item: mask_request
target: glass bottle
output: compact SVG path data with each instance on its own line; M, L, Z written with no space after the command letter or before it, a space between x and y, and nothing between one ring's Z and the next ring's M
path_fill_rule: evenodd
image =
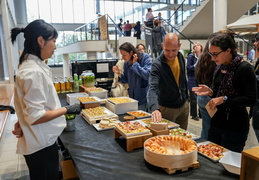
M66 92L66 88L65 83L62 77L60 77L60 83L61 89L61 93L65 93Z
M78 74L76 73L74 73L74 81L78 81Z
M69 81L67 77L65 77L65 81L63 82L65 82L65 86L66 92L70 92L71 90L70 82Z
M85 77L84 75L83 82L84 86L89 87L93 87L95 84L95 74L91 71L93 70L86 70Z
M82 75L81 73L80 77L82 81L82 85L85 86L85 82L84 82L86 75L86 71L82 71Z
M58 83L58 79L59 78L55 77L54 82L54 86L56 90L57 93L60 93L61 87L59 81Z
M74 82L72 76L69 78L70 88L71 86L70 91L70 92L74 92Z

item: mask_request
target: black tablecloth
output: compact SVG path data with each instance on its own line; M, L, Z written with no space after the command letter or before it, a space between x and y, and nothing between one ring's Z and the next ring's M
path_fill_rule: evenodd
M166 173L162 168L156 167L150 164L144 160L144 152L142 147L129 152L126 151L126 140L122 137L118 139L114 140L114 130L107 130L98 132L94 127L89 124L79 115L76 118L76 126L75 131L69 132L63 132L60 137L62 142L71 155L76 167L76 169L80 179L85 179L89 180L96 179L113 180L117 179L124 180L135 180L142 179L156 180L173 178L181 180L186 179L195 179L199 180L204 179L208 180L209 179L221 180L228 179L239 179L239 176L228 173L220 163L213 162L202 156L198 155L198 161L201 166L197 169L191 169L185 172L177 172L171 175ZM66 105L65 94L61 94L59 95L62 105Z

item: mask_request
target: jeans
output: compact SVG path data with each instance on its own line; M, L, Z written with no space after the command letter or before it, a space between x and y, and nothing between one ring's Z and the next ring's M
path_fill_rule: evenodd
M208 134L211 122L211 118L208 113L205 107L210 100L211 98L208 96L201 96L197 95L197 103L199 107L200 112L202 119L202 125L201 138L206 139L204 140L208 140Z
M259 99L258 101L257 99L256 104L253 108L253 116L252 125L256 136L259 143Z

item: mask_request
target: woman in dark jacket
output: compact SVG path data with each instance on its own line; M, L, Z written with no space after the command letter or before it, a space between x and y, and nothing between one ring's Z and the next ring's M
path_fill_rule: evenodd
M187 58L187 69L188 83L188 87L190 95L190 114L194 120L199 120L198 114L197 111L197 99L196 94L192 91L192 87L196 87L195 74L194 76L195 68L196 66L198 61L198 57L199 57L203 50L203 45L198 42L196 42L193 46L193 53L190 54Z
M139 109L142 110L146 111L147 109L147 92L149 85L149 78L152 64L151 59L149 55L145 53L140 53L131 43L127 42L124 42L119 48L120 52L122 56L122 59L124 59L124 71L122 74L117 66L113 66L113 72L117 74L119 77L119 82L124 83L128 83L129 87L128 92L130 97L134 99L138 100Z
M234 35L232 32L220 33L210 40L209 47L209 53L212 61L219 65L217 69L214 73L212 88L205 85L200 85L197 87L193 88L197 95L208 95L212 97L208 104L209 109L216 112L212 118L209 133L208 140L220 145L232 151L241 152L245 145L249 130L249 116L246 108L255 105L256 99L256 78L252 66L247 62L242 60L242 56L238 55L236 51L236 44L234 39Z

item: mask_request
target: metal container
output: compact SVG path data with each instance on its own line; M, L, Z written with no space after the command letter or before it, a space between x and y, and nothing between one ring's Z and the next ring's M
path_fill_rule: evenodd
M66 120L67 125L65 129L65 131L74 131L75 129L75 119L71 119L73 120Z

